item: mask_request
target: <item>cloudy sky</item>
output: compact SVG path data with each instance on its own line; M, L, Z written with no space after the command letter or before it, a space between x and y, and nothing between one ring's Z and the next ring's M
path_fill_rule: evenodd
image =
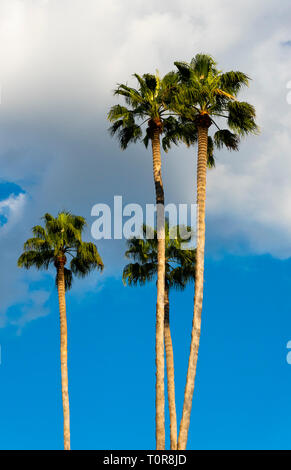
M291 60L290 5L289 1L213 0L148 1L134 0L0 0L0 72L1 94L0 117L0 245L0 282L1 288L0 327L14 326L17 334L31 321L49 314L47 303L50 293L50 278L34 272L29 273L18 271L16 264L23 242L44 213L67 209L86 216L90 225L94 221L90 215L92 206L100 202L111 204L115 195L122 195L125 202L153 203L153 186L150 153L138 144L121 153L116 141L108 136L106 114L113 101L112 90L117 82L133 83L131 73L159 72L163 74L172 69L174 60L189 60L198 52L207 52L214 56L222 70L240 69L252 78L250 87L242 96L256 106L261 134L242 142L240 153L218 152L216 169L208 172L207 207L207 252L209 259L220 259L226 256L250 256L269 255L280 260L291 258L291 213L289 208L291 197L291 134L290 130L291 116L291 87ZM162 156L167 202L189 202L195 200L195 150L179 147ZM106 284L108 276L118 277L123 257L119 244L103 241L98 244L107 268L98 285ZM96 280L78 283L74 293L96 289Z
M207 206L209 251L266 253L283 258L291 256L291 216L289 211L291 163L289 152L291 145L290 125L291 107L287 102L287 85L291 78L291 40L289 24L290 16L288 1L260 1L183 1L178 2L130 1L26 0L0 0L1 98L0 121L1 180L18 184L25 195L15 196L8 193L0 205L0 212L11 209L6 226L1 229L0 236L6 248L0 259L7 269L1 283L5 287L1 307L2 317L12 301L10 293L12 282L18 286L16 295L22 302L26 289L15 267L15 260L23 240L31 227L45 211L55 211L65 208L81 212L89 217L92 204L100 202L112 203L114 193L131 202L152 202L153 195L150 155L138 145L121 154L116 142L110 140L107 131L106 112L113 101L112 90L117 82L130 81L132 73L154 72L157 68L162 75L172 68L174 60L188 60L198 51L210 52L217 60L222 70L241 69L253 78L246 98L256 106L262 135L243 141L240 153L230 154L221 151L217 156L217 169L209 173ZM168 202L191 202L194 197L194 149L177 148L164 157L164 176Z

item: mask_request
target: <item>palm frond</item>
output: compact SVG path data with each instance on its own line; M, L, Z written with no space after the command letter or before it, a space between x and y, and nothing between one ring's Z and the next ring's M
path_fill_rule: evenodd
M156 263L149 262L143 264L135 263L131 263L125 266L122 277L123 282L126 286L127 283L129 286L136 285L143 285L147 282L152 281L157 271L157 267Z
M146 88L153 92L155 92L157 87L158 82L157 81L157 77L154 75L150 74L146 73L148 74L144 74L143 77L145 84Z
M125 127L121 129L118 133L118 137L121 149L124 150L128 147L129 143L136 143L142 136L142 132L141 127L135 124L130 125L132 126Z
M195 55L192 59L190 63L191 68L197 76L201 79L206 79L209 75L210 74L215 75L217 72L216 66L216 62L214 61L213 57L207 54L200 53Z
M34 237L29 239L24 243L24 248L26 251L33 250L40 252L45 251L47 251L49 248L47 241L41 238Z
M215 146L219 149L225 147L229 150L239 151L238 150L239 148L240 138L237 134L233 133L227 129L222 129L217 131L214 135L214 140Z
M88 274L95 269L102 271L104 267L102 260L98 252L96 245L90 242L83 242L79 244L76 254L71 261L70 266L71 270L73 274L79 277L84 277Z
M184 82L188 82L191 76L191 70L189 64L188 64L185 62L175 61L174 64L177 67L179 76L181 81Z
M34 237L44 239L42 240L46 240L46 236L47 236L45 229L41 226L39 225L32 227L32 232L34 236Z
M181 289L185 287L181 284L185 284L190 280L191 276L195 272L196 250L185 250L182 245L186 242L185 236L182 236L187 228L188 240L192 238L193 232L190 227L185 227L179 226L171 228L167 219L165 223L166 266L165 281L169 286ZM153 280L157 273L157 248L158 244L157 235L157 231L150 227L143 225L143 239L133 238L127 241L127 246L126 257L136 262L125 265L123 273L123 283L130 285L143 285L147 282ZM180 267L174 275L172 272ZM145 238L149 236L152 238Z
M116 105L112 106L108 114L108 119L110 122L114 122L117 120L125 118L132 114L132 111L125 107L118 104L119 105Z
M228 71L230 72L222 73L220 76L220 88L225 91L233 95L237 96L237 95L243 86L249 86L249 82L250 78L245 74L243 72L237 71Z
M228 103L228 124L231 129L241 136L246 135L250 133L257 134L259 131L258 127L255 121L256 114L254 106L253 106L246 102L233 101Z
M64 268L65 287L66 292L67 291L71 289L73 281L73 278L72 271L66 268ZM58 288L58 280L59 282L58 276L58 272L55 279L56 288L57 286Z
M185 143L188 147L193 144L197 142L197 127L194 122L183 119L178 119L172 116L169 117L165 119L164 118L163 129L162 146L165 152L168 152L172 144L178 145L181 142Z
M214 146L213 140L211 136L208 136L207 156L207 166L210 170L211 169L215 167Z
M51 262L52 263L54 259L54 253L52 250L48 251L41 252L33 250L29 250L22 253L20 257L18 259L18 267L22 267L28 269L32 267L36 267L38 269L43 269L47 270Z

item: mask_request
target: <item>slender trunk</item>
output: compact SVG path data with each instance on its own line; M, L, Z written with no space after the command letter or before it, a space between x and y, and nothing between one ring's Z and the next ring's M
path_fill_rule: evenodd
M164 329L165 347L166 355L167 377L167 384L168 398L170 421L170 438L171 450L177 450L177 419L176 414L175 393L174 370L174 364L173 349L170 329L169 308L169 289L165 286L165 312Z
M70 419L69 406L68 383L67 353L67 329L66 308L65 291L64 260L60 258L57 263L57 282L59 303L60 323L60 346L61 366L62 388L63 413L64 421L64 450L70 450Z
M157 236L158 240L157 255L158 266L157 275L157 294L156 317L156 449L161 450L165 449L165 408L164 385L164 302L165 288L164 284L165 276L165 236L164 213L164 194L161 171L160 136L160 129L157 125L152 132L153 172L155 185L157 212Z
M205 211L206 189L207 153L208 133L208 129L209 125L198 126L198 148L197 171L197 239L196 261L195 284L194 309L190 351L184 399L183 410L178 441L178 449L182 450L186 449L190 419L196 372L201 326L201 319L203 295L204 260L205 238Z

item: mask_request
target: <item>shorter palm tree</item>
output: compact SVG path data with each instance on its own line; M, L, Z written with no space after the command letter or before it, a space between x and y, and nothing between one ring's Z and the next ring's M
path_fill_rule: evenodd
M32 267L39 269L48 269L52 263L55 267L57 272L56 277L56 283L58 290L60 321L60 345L62 388L63 411L64 419L64 446L65 450L70 450L70 420L68 386L67 351L67 329L66 308L65 291L71 288L73 276L84 277L94 269L103 270L103 263L96 247L92 242L82 242L82 232L86 225L86 220L82 217L73 215L68 212L60 212L56 218L47 213L43 218L45 226L35 226L32 230L34 236L26 241L24 245L24 251L18 260L18 266L28 269ZM69 270L66 266L67 259L67 255L71 257Z
M169 290L173 288L180 290L184 290L188 282L194 280L195 274L195 270L196 250L187 249L183 249L183 243L185 243L185 237L182 239L180 227L175 227L171 230L167 221L165 227L165 286L164 309L165 313L164 320L164 336L166 355L167 381L168 398L170 419L170 441L172 450L177 450L177 423L175 397L174 366L173 348L170 327L169 298ZM157 231L145 225L143 227L143 239L135 238L128 240L128 248L126 252L126 257L131 259L136 262L125 265L123 273L123 282L129 285L143 285L157 277L158 263L158 242ZM190 239L191 235L189 227L187 229Z

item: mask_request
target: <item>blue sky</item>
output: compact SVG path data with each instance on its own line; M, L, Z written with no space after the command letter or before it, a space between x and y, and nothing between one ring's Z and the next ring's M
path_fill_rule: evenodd
M239 154L220 153L216 155L216 169L208 172L205 289L201 344L188 448L261 448L290 448L291 437L289 428L291 368L287 363L287 343L291 338L291 239L290 186L291 110L288 84L291 79L290 6L288 1L240 0L231 3L226 0L196 0L194 9L192 0L173 1L113 0L101 1L97 9L95 0L0 0L1 103L0 108L0 278L1 292L0 315L0 338L2 361L0 367L0 449L62 448L62 411L60 381L58 306L53 273L26 272L17 268L16 263L24 242L44 213L68 209L87 218L89 226L84 238L90 240L91 208L96 203L112 204L114 195L122 195L124 202L151 203L154 198L151 153L137 144L122 153L108 133L107 111L114 101L112 90L117 82L132 82L131 74L160 71L161 75L172 69L174 60L189 60L196 52L211 52L223 70L240 69L252 77L251 87L242 95L256 106L261 135L242 142ZM69 334L69 375L72 448L154 449L154 329L155 285L133 289L123 287L121 276L124 259L124 242L102 240L97 244L105 265L104 273L76 282L67 299ZM180 418L187 365L193 304L193 285L184 292L170 295L175 359L178 414ZM195 199L195 150L178 147L163 156L163 173L167 202L188 203Z
M291 366L287 364L287 341L291 338L290 261L276 261L269 256L255 257L240 257L228 256L219 261L206 260L205 300L200 354L188 448L213 449L290 449L290 435L289 418L291 412L290 397ZM155 287L125 288L120 279L109 279L99 293L82 296L68 295L69 370L72 448L146 449L154 447L154 319ZM2 386L0 392L2 421L1 448L62 448L62 413L59 356L59 333L57 295L51 283L46 282L52 287L52 293L47 304L50 314L29 324L20 336L16 336L13 327L1 330L2 362L0 370ZM190 286L186 292L171 294L171 322L174 346L178 411L180 416L187 361L193 292ZM279 280L274 282L274 272Z

